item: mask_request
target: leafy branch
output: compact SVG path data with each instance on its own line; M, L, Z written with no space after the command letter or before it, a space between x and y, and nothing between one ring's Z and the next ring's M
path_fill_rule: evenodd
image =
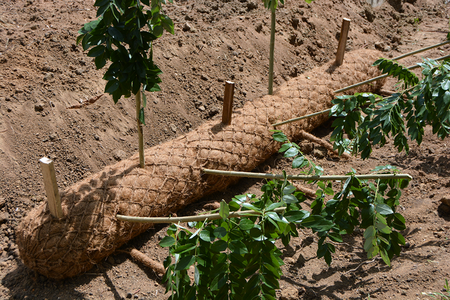
M153 50L152 43L163 34L164 30L174 34L174 22L162 12L162 4L166 4L164 0L96 0L93 6L98 7L97 12L98 19L85 24L80 30L77 39L77 44L81 43L83 50L88 51L87 56L94 58L96 69L104 68L110 62L108 68L103 77L107 81L104 92L111 94L116 104L123 95L126 99L134 93L136 104L136 115L139 139L140 166L144 168L143 143L142 124L145 125L144 109L147 103L144 91L160 91L159 84L162 80L158 76L163 72L153 63Z
M394 146L400 151L409 151L408 136L411 141L416 140L419 145L422 141L425 126L431 124L434 134L443 139L449 135L450 125L450 64L447 60L441 63L426 58L423 63L419 64L422 68L422 80L418 81L417 76L394 61L380 59L374 63L383 71L399 79L403 84L405 89L384 99L377 95L364 93L347 96L338 96L332 103L334 104L329 115L337 117L332 126L334 130L330 139L334 142L334 147L340 154L347 150L355 155L360 152L363 159L369 157L372 151L372 146L378 144L383 147L391 134L394 139ZM345 139L344 134L346 134L350 140Z
M401 189L407 186L409 179L387 179L379 180L375 183L357 179L352 172L350 177L343 183L339 192L335 193L330 182L319 182L315 200L311 205L311 212L301 208L306 197L285 179L268 181L260 190L264 193L259 198L251 194L235 196L228 204L222 200L219 211L221 219L187 223L190 228L172 224L167 231L168 236L162 239L160 245L169 248L170 255L165 260L166 273L163 279L167 284L167 292L171 292L170 299L265 299L275 299L275 290L279 288L282 264L281 251L274 245L278 239L287 247L292 237L298 237L298 228L311 229L319 237L317 257L323 257L329 265L332 261L332 254L336 250L334 244L343 242L343 235L353 233L355 227L364 228L364 248L368 253L368 258L379 254L388 265L394 255L399 255L404 238L398 231L405 229L405 219L396 211L401 193ZM245 215L238 219L229 219L230 214L237 211L259 213L252 216ZM194 281L190 280L188 270L194 266ZM380 172L392 171L392 167L380 168L373 171ZM333 198L325 202L325 196Z

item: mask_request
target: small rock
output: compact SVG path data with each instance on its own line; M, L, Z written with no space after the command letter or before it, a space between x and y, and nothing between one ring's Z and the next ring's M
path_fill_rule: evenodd
M117 159L115 160L119 161L123 160L127 158L127 154L122 150L118 150L116 151L115 151L113 155L114 159Z
M94 134L94 139L98 141L100 140L100 137L96 134Z
M205 111L206 110L205 106L201 105L197 108L201 111Z
M170 128L175 134L177 132L177 128L175 124L170 124Z
M56 140L57 139L57 135L54 133L53 133L49 135L49 139L52 141Z
M9 214L6 212L0 212L0 224L7 222L9 219Z
M126 298L127 298L131 299L133 295L131 294L133 293L127 293Z
M83 69L79 69L75 70L75 73L78 75L82 75L83 74L85 70Z
M42 112L44 109L44 105L40 103L38 105L37 103L34 107L34 110L38 112Z
M185 31L192 31L192 27L193 28L191 24L187 22L186 22L183 27L182 30Z
M43 80L46 81L48 81L54 78L54 73L50 72L46 73Z
M288 287L284 289L282 289L281 294L280 300L297 300L298 298L299 291L296 288L292 287Z
M208 81L209 79L210 78L206 75L205 74L201 74L201 79L205 81Z
M5 206L6 201L4 197L0 197L0 209L3 208L4 204Z

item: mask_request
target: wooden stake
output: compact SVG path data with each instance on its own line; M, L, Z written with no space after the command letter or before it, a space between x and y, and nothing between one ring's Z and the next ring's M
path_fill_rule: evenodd
M52 215L57 218L62 218L63 214L61 206L61 202L58 188L56 180L54 165L52 160L46 157L44 157L39 160L40 162L41 168L43 175L45 188L47 196L48 204L49 209Z
M343 18L339 42L337 51L335 65L338 66L342 65L344 58L345 51L348 34L351 19Z
M232 111L234 92L234 83L226 80L223 108L222 123L226 125L230 125L231 124L232 116Z

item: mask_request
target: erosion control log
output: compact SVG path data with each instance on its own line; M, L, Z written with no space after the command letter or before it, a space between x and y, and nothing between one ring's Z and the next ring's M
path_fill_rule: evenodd
M28 267L48 277L60 279L77 275L88 270L95 264L111 254L120 246L149 228L151 224L132 223L116 220L116 214L146 217L167 216L206 195L225 188L235 182L236 178L202 174L202 168L225 170L249 171L278 151L280 144L272 140L270 129L272 123L329 108L336 89L379 75L377 69L369 65L382 55L378 52L366 50L347 54L345 63L338 67L329 64L313 70L283 84L273 95L247 102L242 109L234 112L231 125L225 126L218 120L207 122L188 134L149 149L145 150L145 169L138 168L140 158L137 154L129 159L107 167L102 171L92 175L61 192L63 218L53 218L45 202L31 211L22 221L17 230L17 242L22 260ZM326 114L293 123L279 126L291 140L298 140L303 130L309 132L327 120ZM360 87L358 91L374 91L380 84Z

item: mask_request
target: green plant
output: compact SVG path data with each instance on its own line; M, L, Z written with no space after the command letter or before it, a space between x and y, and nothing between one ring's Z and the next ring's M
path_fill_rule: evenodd
M437 299L442 299L449 300L450 298L450 287L447 279L445 279L445 283L444 288L446 293L445 294L440 292L434 292L430 293L422 292L422 295L430 296Z
M421 144L425 126L431 125L434 134L443 139L449 135L450 129L450 61L440 63L430 59L425 59L423 63L419 64L422 68L422 81L417 76L394 61L384 59L380 59L373 64L381 70L399 80L402 90L384 99L377 95L365 93L338 97L334 100L330 115L338 118L331 124L334 129L331 139L334 143L334 148L340 152L349 151L356 155L361 152L361 157L364 159L370 156L374 145L384 146L390 135L394 138L394 146L400 151L409 151L409 145L408 138ZM345 133L350 140L345 139Z
M397 231L405 228L405 220L396 210L401 193L400 189L407 185L408 180L400 179L379 180L375 182L363 181L351 175L342 185L338 192L334 193L332 183L318 182L317 197L311 205L311 212L302 209L302 203L305 199L304 195L286 180L269 180L261 189L263 193L259 198L251 194L235 196L229 204L222 201L219 212L223 219L190 223L191 228L183 227L178 224L171 225L167 232L168 236L162 239L160 246L169 247L170 254L164 262L166 273L163 279L167 284L167 292L171 293L170 299L275 299L275 290L279 288L282 264L281 253L275 243L280 239L285 246L289 244L291 237L298 236L297 228L310 229L318 235L317 257L323 257L329 265L332 261L332 255L335 251L335 243L343 242L343 235L352 233L356 227L364 228L365 246L369 258L379 254L388 265L392 257L400 253L400 245L405 243L403 236ZM230 212L239 211L248 211L248 216L243 216L239 219L228 218ZM194 269L194 278L192 282L187 272L192 265ZM374 171L384 171L390 168L380 168ZM278 208L285 208L284 212L278 212ZM325 197L332 197L329 201L325 201ZM276 131L275 136L281 136Z
M153 41L162 35L164 30L174 34L174 25L171 19L163 13L161 4L165 4L165 0L97 0L93 6L98 7L97 12L98 19L85 24L80 30L77 39L77 44L81 42L84 51L89 50L87 55L94 58L96 68L100 69L106 66L107 62L111 62L103 77L106 81L105 92L111 94L116 104L123 95L126 99L134 93L136 102L136 113L139 141L140 167L144 166L142 124L145 125L144 110L147 101L143 91L160 91L159 87L161 70L154 64L152 45ZM141 88L143 101L141 105Z

